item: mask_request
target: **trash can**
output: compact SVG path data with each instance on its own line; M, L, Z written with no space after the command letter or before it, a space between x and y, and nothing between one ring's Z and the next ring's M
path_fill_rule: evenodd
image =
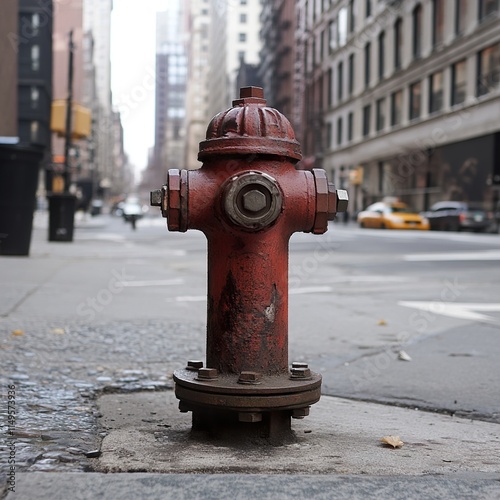
M48 241L55 242L73 242L74 223L74 219L76 204L76 196L69 193L51 193L47 196L49 203L49 232Z
M29 255L34 212L36 203L36 193L38 182L40 163L42 159L42 151L38 149L6 145L0 145L0 255L6 255L25 256Z

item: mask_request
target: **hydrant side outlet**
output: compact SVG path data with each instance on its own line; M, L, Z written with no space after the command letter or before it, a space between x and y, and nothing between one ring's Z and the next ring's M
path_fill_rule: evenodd
M199 157L204 163L197 171L172 169L168 173L166 186L151 194L151 205L160 206L171 231L202 230L207 237L208 245L207 347L205 367L200 362L190 361L185 369L175 371L174 378L181 411L193 411L193 427L221 431L228 426L252 428L272 439L290 433L290 418L305 418L311 405L320 399L321 377L303 363L289 367L288 352L288 245L290 236L295 232L324 233L338 210L347 208L347 193L329 183L324 170L300 171L293 166L302 155L289 121L276 110L266 107L262 89L250 87L241 90L240 99L233 101L233 108L218 114L209 124L206 140L201 143Z

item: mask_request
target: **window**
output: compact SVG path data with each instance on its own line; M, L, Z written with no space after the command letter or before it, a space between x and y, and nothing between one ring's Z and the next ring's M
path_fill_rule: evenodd
M394 27L394 66L396 70L401 68L402 60L402 46L403 42L402 23L403 23L401 18L396 20Z
M327 124L326 134L327 132L327 139L326 143L327 149L331 149L332 145L332 124L333 123L329 122Z
M371 63L371 44L369 41L365 46L364 50L365 64L365 75L364 82L366 87L368 87L370 83Z
M354 88L354 58L355 56L353 52L349 57L348 62L348 89L349 95L352 95Z
M371 110L371 105L369 104L363 107L363 137L369 136L370 132Z
M443 106L443 72L442 71L434 73L430 77L429 82L430 86L429 104L429 113L433 113L441 110Z
M32 71L38 71L40 67L40 47L37 45L33 45L31 48L31 67Z
M345 6L339 10L337 17L337 46L345 46L347 39L347 10Z
M353 33L355 29L355 17L354 0L350 0L349 3L349 33Z
M337 75L337 79L338 83L337 88L337 97L340 102L343 98L343 62L338 63Z
M353 112L351 112L348 114L347 133L347 139L349 142L352 141L353 137Z
M31 31L30 36L34 37L38 35L39 34L40 22L40 16L37 12L32 14Z
M467 14L467 10L468 0L455 0L455 35L459 35L464 33L466 29Z
M247 14L245 13L241 13L240 16L240 23L246 23L247 21Z
M402 90L400 90L391 94L391 126L396 126L401 124L402 120L402 109L403 95Z
M478 70L477 95L480 96L488 93L499 86L500 80L500 42L479 52L478 57Z
M329 53L332 53L334 49L335 51L337 39L336 38L336 26L334 21L330 21L329 23L328 32L328 39Z
M36 143L37 141L38 143L39 124L38 121L32 121L30 125L30 142Z
M381 98L376 101L376 128L377 132L381 131L384 129L385 125L385 98Z
M421 56L422 22L422 7L419 3L413 10L412 16L413 32L413 39L412 50L413 58L417 59Z
M365 13L367 18L371 16L372 10L372 1L370 0L365 0Z
M433 46L435 46L443 43L444 35L444 0L434 0L432 5L433 11Z
M378 75L380 81L384 78L385 68L385 31L383 31L379 34L378 41Z
M324 53L325 37L326 29L324 30L322 30L320 38L320 61L321 63L324 59Z
M246 33L239 33L239 41L241 42L245 42L246 40Z
M465 102L466 92L466 60L462 60L452 65L452 77L451 100L451 106Z
M333 71L331 67L328 71L327 82L327 104L329 108L332 107L333 103Z
M479 0L479 20L481 21L485 19L489 16L499 11L499 0Z
M410 85L410 99L409 116L410 120L413 120L419 118L421 114L421 82L417 82Z
M31 89L30 96L31 108L33 109L37 109L39 104L39 90L36 86L32 86Z
M245 58L245 51L239 51L238 54L239 61L244 62Z
M343 122L342 117L339 117L337 121L337 145L341 145L342 141L343 129Z

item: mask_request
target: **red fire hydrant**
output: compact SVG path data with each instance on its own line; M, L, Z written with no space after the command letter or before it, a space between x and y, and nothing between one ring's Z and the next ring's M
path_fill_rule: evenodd
M193 411L193 429L203 428L220 433L230 426L247 427L249 432L257 429L258 434L276 440L290 432L290 417L301 418L309 414L309 406L320 399L321 375L312 372L305 363L288 364L288 242L294 232L324 233L336 213L347 210L347 191L335 189L328 181L324 170L300 171L293 166L302 157L290 122L277 110L267 107L260 87L241 88L240 99L233 101L232 108L215 116L208 127L205 141L201 142L198 157L203 164L199 170L169 170L166 184L162 189L151 193L151 205L160 207L171 231L201 230L208 239L208 297L206 362L188 361L186 368L173 373L180 411Z

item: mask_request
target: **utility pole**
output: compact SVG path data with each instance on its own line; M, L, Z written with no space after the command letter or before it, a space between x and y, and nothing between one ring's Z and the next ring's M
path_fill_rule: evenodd
M72 114L73 92L73 64L74 54L73 31L72 29L69 33L69 51L68 74L68 89L66 111L65 137L64 154L64 191L65 193L69 192L70 180L71 180L69 156L70 155L72 124Z

